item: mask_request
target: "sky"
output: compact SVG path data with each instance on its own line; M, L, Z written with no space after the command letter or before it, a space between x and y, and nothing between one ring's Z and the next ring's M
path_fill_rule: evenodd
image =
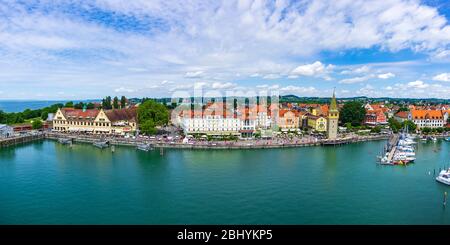
M282 94L329 97L334 88L338 97L366 96L372 97L450 98L450 0L388 0L384 1L340 0L332 1L322 0L270 1L248 0L239 1L227 0L222 1L136 0L121 1L117 0L40 0L0 0L0 99L43 100L94 99L106 96L149 97L171 97L179 91L192 94L195 87L207 91L218 91L223 94L253 91L276 91Z

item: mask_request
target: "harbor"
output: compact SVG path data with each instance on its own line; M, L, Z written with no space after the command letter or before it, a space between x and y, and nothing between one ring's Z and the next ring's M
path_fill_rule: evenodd
M112 147L102 149L92 146L93 142L74 142L71 147L56 140L44 139L1 149L0 207L2 224L174 224L230 224L235 223L254 224L450 224L450 209L443 207L443 195L450 187L435 180L440 170L449 169L450 144L442 139L416 144L416 162L408 167L386 167L376 163L377 150L386 145L386 140L369 141L332 147L317 146L277 149L231 150L191 150L164 148L146 151L137 150L134 145L127 146L115 145L115 152L110 151Z

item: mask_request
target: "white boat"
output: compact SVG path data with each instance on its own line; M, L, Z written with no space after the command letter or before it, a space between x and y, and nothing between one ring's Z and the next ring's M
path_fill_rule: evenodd
M436 178L436 181L440 182L447 185L450 185L450 169L446 170L442 170Z
M67 138L59 138L58 141L59 143L64 144L70 144L71 143L71 139Z
M137 150L148 151L153 149L150 143L149 145L148 143L146 144L138 144L136 148Z
M107 147L109 146L109 142L107 141L97 141L92 144L97 147L102 149Z
M435 142L436 140L437 142L437 138L436 137L432 137L431 140Z

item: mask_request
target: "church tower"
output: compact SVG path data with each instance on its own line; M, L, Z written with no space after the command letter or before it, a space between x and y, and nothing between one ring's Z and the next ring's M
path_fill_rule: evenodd
M339 113L335 96L335 92L333 90L333 96L331 101L329 110L328 114L327 127L327 138L330 139L335 139L337 138L338 126L339 117Z

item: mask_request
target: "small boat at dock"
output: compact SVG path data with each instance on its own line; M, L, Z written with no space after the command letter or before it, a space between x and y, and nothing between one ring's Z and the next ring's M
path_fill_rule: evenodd
M437 181L444 184L449 185L450 185L450 169L446 170L442 170L436 178L436 182Z
M137 150L146 151L152 150L153 149L151 144L147 144L149 143L145 144L138 144L136 147Z
M59 143L64 144L71 144L72 142L72 140L68 138L59 138L58 141Z
M450 142L450 137L448 137L443 140L449 142Z
M109 142L107 141L97 141L93 143L93 145L101 149L109 147Z

